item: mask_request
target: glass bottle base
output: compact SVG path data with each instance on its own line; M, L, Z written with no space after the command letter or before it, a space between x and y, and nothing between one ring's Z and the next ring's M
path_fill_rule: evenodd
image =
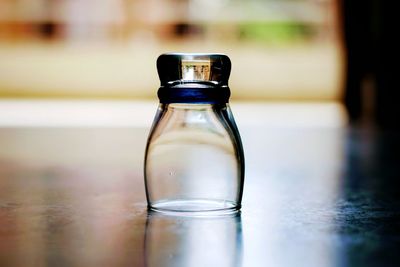
M150 204L149 205L149 209L153 211L178 215L192 215L196 216L218 215L222 215L235 213L239 211L240 207L236 202L230 201L219 200L199 199L180 199L176 200L165 200Z

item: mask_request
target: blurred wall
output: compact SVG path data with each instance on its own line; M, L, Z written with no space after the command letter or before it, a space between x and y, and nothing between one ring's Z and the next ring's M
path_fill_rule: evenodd
M159 84L155 66L156 57L163 52L218 52L228 54L233 62L231 85L234 98L248 100L337 100L341 98L342 72L343 63L336 21L336 5L334 0L268 0L264 1L214 0L170 0L166 1L148 0L106 0L96 1L74 0L36 0L0 0L0 97L64 97L153 98Z

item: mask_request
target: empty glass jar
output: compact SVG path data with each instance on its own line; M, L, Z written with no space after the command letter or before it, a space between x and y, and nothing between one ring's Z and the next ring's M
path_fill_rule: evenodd
M157 61L157 68L161 83L158 95L160 102L147 143L144 170L147 200L149 208L153 210L171 212L210 212L227 213L240 210L244 179L244 156L240 136L228 103L230 95L228 84L231 66L230 60L226 55L218 54L162 54Z

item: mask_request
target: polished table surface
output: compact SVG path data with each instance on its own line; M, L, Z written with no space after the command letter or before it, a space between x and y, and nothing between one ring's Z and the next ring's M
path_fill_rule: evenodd
M303 119L325 110L311 107L309 113L293 112L294 119L280 108L266 108L261 105L237 105L236 113L243 140L246 156L246 178L242 212L233 215L217 217L172 216L147 211L142 173L143 155L148 129L146 125L111 125L54 124L5 123L0 129L0 266L284 266L400 266L400 169L400 138L396 133L347 126L328 114L314 124ZM250 113L248 118L239 115L246 112Z

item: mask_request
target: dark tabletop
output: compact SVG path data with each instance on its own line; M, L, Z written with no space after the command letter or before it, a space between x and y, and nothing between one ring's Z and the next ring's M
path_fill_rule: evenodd
M242 212L234 215L218 217L181 217L150 213L146 209L142 169L143 154L148 128L105 128L72 127L62 128L30 127L0 128L0 266L237 266L400 266L400 168L400 136L395 133L345 127L254 127L241 127L246 157L246 177Z

